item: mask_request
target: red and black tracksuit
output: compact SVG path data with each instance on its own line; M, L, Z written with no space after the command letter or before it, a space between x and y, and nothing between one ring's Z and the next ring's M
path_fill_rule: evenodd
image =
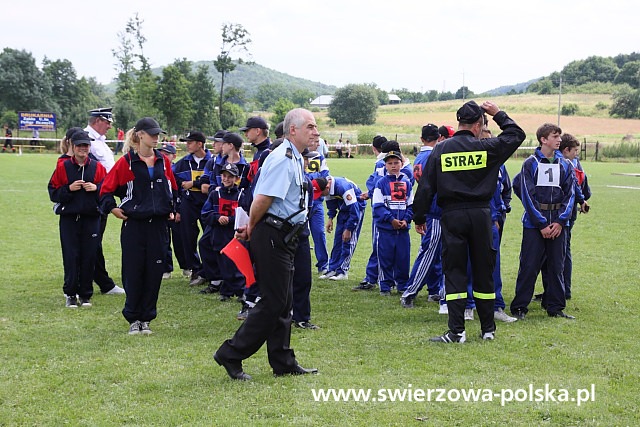
M96 191L87 191L82 188L76 191L70 191L69 186L74 182L80 180L93 183L100 186L106 175L106 169L97 161L87 158L83 165L79 165L74 157L68 157L58 162L48 185L50 200L55 203L54 210L60 217L59 227L64 269L64 279L63 290L65 295L87 299L91 298L93 292L92 285L96 255L100 237L99 187Z
M121 232L122 262L122 279L126 295L125 305L122 314L131 323L137 320L144 322L153 320L157 315L156 307L162 276L166 269L166 254L169 242L168 231L168 223L169 215L174 213L177 188L170 161L158 151L154 149L155 161L153 168L148 168L146 163L135 153L129 152L120 158L104 180L100 193L102 211L108 212L117 207L121 208L127 220L123 221ZM117 205L114 196L120 197L121 203Z

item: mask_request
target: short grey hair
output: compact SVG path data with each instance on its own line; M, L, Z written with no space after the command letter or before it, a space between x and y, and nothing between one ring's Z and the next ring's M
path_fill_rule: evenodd
M310 111L303 108L296 108L289 111L286 115L284 119L283 128L285 137L288 137L290 133L290 128L292 125L296 128L300 128L304 124L305 120L305 116L307 113L311 114Z

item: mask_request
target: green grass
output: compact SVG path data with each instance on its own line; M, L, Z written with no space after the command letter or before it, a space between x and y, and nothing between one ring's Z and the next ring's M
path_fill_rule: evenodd
M640 238L637 216L640 205L639 190L608 187L614 185L640 187L639 178L615 175L611 172L640 173L640 164L584 163L594 194L589 215L581 215L573 233L574 295L566 310L578 320L549 319L536 303L526 321L507 325L499 324L496 342L480 342L478 320L468 323L468 344L447 346L428 343L428 338L446 330L446 319L421 295L414 310L401 309L397 296L383 298L374 293L354 293L349 290L362 278L370 247L370 211L365 224L348 282L315 281L312 293L312 317L322 329L315 331L292 330L292 345L302 366L319 367L319 375L274 379L263 349L245 362L245 370L255 377L252 383L234 383L210 356L237 328L238 303L220 303L215 296L203 296L177 276L163 283L158 304L159 314L150 337L128 337L126 321L121 316L124 297L95 295L91 309L66 310L62 294L62 268L57 222L45 189L56 160L53 154L0 155L0 255L2 262L0 286L0 425L158 425L291 426L412 425L418 417L426 425L588 425L636 425L640 415L637 404L639 349L635 335L639 319L637 307L638 286L637 243ZM529 386L571 389L596 387L595 401L577 407L575 403L513 402L503 407L497 402L313 402L311 389L326 388L404 389L525 388ZM520 203L514 199L502 246L504 293L508 304L512 300L520 245ZM334 175L346 175L363 186L373 159L331 159L330 166ZM109 272L120 282L119 222L111 216L104 242ZM512 177L519 168L521 159L508 162ZM413 232L413 254L417 252L417 235Z

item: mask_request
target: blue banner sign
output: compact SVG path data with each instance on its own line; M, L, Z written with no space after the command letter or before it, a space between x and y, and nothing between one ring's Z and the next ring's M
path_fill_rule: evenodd
M36 129L40 131L56 131L56 114L48 112L18 112L19 130L31 130Z

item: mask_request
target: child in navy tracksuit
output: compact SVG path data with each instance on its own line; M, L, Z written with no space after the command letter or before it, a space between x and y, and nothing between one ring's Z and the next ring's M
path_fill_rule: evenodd
M59 227L64 269L64 278L63 291L66 297L66 306L72 308L78 307L77 296L82 306L91 306L90 300L93 293L92 285L96 255L99 242L100 226L99 187L106 175L106 169L98 162L89 157L90 138L87 132L78 129L67 140L71 141L74 155L59 161L48 185L50 200L55 203L54 210L60 217Z
M345 178L331 176L327 178L316 178L314 188L319 188L326 200L328 213L327 232L332 232L334 227L333 220L336 219L334 243L329 262L327 274L320 275L319 279L342 280L347 280L350 267L351 260L357 244L362 225L364 213L366 206L366 201L361 199L361 191L356 184Z
M153 118L147 117L138 121L133 129L128 130L123 150L124 154L115 164L105 179L100 191L102 212L110 212L123 221L121 229L122 264L122 278L126 293L125 305L122 311L124 317L130 324L129 335L152 334L149 324L157 315L157 301L163 274L166 270L166 255L169 243L168 222L174 215L178 187L171 168L171 161L156 149L159 133L164 132ZM122 202L118 205L114 196L118 196Z
M226 301L235 296L241 298L244 291L245 279L231 260L220 252L234 237L235 210L238 206L240 191L235 182L240 173L236 164L228 163L222 167L220 174L222 186L209 192L209 196L203 207L201 217L203 222L207 227L211 227L211 242L218 266L222 274L223 281L219 290L221 301Z
M389 151L384 158L387 174L380 178L376 184L372 198L373 204L373 217L376 227L376 236L379 270L380 294L384 296L390 295L391 287L396 286L399 293L405 292L409 275L410 259L410 241L409 230L413 215L412 206L413 202L412 187L410 180L405 174L400 172L403 164L402 154L398 151Z
M574 175L571 165L563 159L562 154L558 149L561 141L561 128L552 124L544 124L537 131L537 137L540 145L531 156L524 161L521 172L514 178L513 188L515 193L521 200L524 206L522 243L520 257L520 265L516 283L515 296L510 307L512 313L516 318L523 320L528 311L528 306L533 296L536 279L542 268L546 269L542 305L550 317L574 318L564 312L566 302L563 273L566 242L563 229L568 225L575 201L574 194Z

